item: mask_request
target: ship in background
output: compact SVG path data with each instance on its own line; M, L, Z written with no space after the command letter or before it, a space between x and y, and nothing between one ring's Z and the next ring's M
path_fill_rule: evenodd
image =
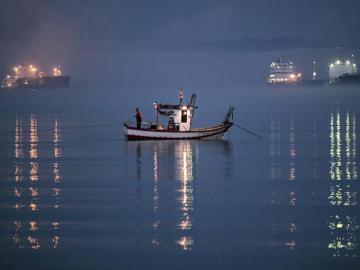
M36 66L32 65L25 66L21 65L17 65L12 69L11 73L6 76L1 85L2 88L9 90L35 89L64 89L69 87L71 77L62 75L62 71L58 66L52 69L51 76L43 71L39 70Z
M300 82L301 82L301 80L302 74L297 72L295 66L291 61L287 62L283 62L279 57L276 61L271 63L269 73L267 80L267 83L272 84L296 84Z
M360 74L357 69L357 65L352 56L352 60L343 58L342 59L338 59L329 65L329 81L331 85L345 85L360 84Z

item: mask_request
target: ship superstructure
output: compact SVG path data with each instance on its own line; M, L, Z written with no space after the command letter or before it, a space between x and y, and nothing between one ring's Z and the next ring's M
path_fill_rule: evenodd
M360 83L360 75L358 72L357 65L354 60L346 59L337 59L336 61L332 62L329 66L329 79L331 84L346 83Z
M279 57L276 61L271 63L269 73L267 80L268 84L292 84L297 83L301 81L301 73L297 73L296 70L295 66L291 61L287 62L283 62Z
M12 69L10 73L6 75L0 87L10 90L25 89L34 89L47 88L51 89L56 88L68 88L70 83L70 76L63 76L60 67L54 67L51 72L51 75L49 75L43 71L42 71L34 65L31 64L27 66L17 65Z

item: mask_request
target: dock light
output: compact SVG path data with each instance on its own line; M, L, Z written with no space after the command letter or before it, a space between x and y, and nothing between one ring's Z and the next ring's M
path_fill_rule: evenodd
M290 74L290 78L293 79L297 78L296 77L295 74Z
M340 62L342 61L338 60L334 63L338 65L342 63Z
M348 59L346 62L347 65L350 65L350 61Z
M356 67L356 64L353 64L353 67Z
M300 73L298 73L297 76L299 78L303 75Z
M334 64L330 64L330 68L334 67Z
M182 109L182 110L186 110L187 108L187 106L183 106Z

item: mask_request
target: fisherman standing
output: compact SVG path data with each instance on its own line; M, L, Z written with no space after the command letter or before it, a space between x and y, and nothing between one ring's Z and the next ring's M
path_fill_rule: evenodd
M142 115L140 111L139 112L139 108L136 108L136 116L135 114L137 124L137 128L141 128L142 119Z

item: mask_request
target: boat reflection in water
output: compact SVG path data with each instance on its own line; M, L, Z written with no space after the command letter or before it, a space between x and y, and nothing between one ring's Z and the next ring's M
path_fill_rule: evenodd
M194 243L194 239L189 235L193 226L193 222L192 215L194 198L193 193L193 183L195 171L194 164L197 164L196 160L198 157L198 145L194 144L194 149L189 141L187 142L180 142L175 146L176 168L176 179L179 181L178 198L180 205L180 219L178 225L179 230L183 232L181 238L177 240L177 244L180 245L183 250L191 250L191 248Z
M194 181L198 181L197 168L200 157L201 149L206 150L203 152L216 153L221 153L224 157L225 163L232 159L225 157L232 154L232 146L230 142L224 140L214 141L197 141L180 140L176 141L130 141L126 142L128 150L131 147L136 153L136 176L141 178L145 163L144 159L150 155L152 157L153 197L153 222L152 224L154 235L152 239L152 244L156 247L163 245L169 245L169 236L160 237L162 234L168 232L171 228L175 228L173 243L185 251L191 251L195 242L193 232L193 228L196 223L193 216L195 198L194 193ZM168 195L162 198L161 191L162 187L171 188L175 193L175 200L169 201ZM228 176L228 166L226 166L224 173ZM171 217L171 212L176 213L176 217ZM167 211L165 215L161 215L162 211ZM177 211L173 211L174 207Z
M22 248L29 248L37 250L44 246L56 248L60 245L60 238L59 233L60 223L50 209L60 207L60 199L61 189L59 185L61 181L61 167L59 161L61 157L61 152L60 141L61 137L59 124L56 117L53 122L51 145L52 149L49 149L52 153L49 160L49 168L39 168L39 164L38 159L40 158L39 143L39 124L35 115L31 115L29 122L26 118L16 118L15 123L14 152L14 202L11 207L15 211L14 216L17 217L13 222L14 228L14 232L12 236L12 241L15 247ZM48 186L47 179L40 174L40 169L44 172L50 168L52 171L52 185L51 194L46 194L46 189L42 186ZM44 211L50 212L52 220L39 220L39 212ZM40 205L40 201L46 202ZM26 217L25 221L22 217Z
M359 253L359 240L357 237L359 233L359 222L355 207L358 203L358 196L356 187L358 178L357 169L357 157L356 118L355 114L350 112L342 113L339 111L330 115L330 149L329 153L330 157L330 167L329 171L330 179L329 202L332 209L332 213L329 217L328 224L331 238L328 247L334 257L358 257Z

